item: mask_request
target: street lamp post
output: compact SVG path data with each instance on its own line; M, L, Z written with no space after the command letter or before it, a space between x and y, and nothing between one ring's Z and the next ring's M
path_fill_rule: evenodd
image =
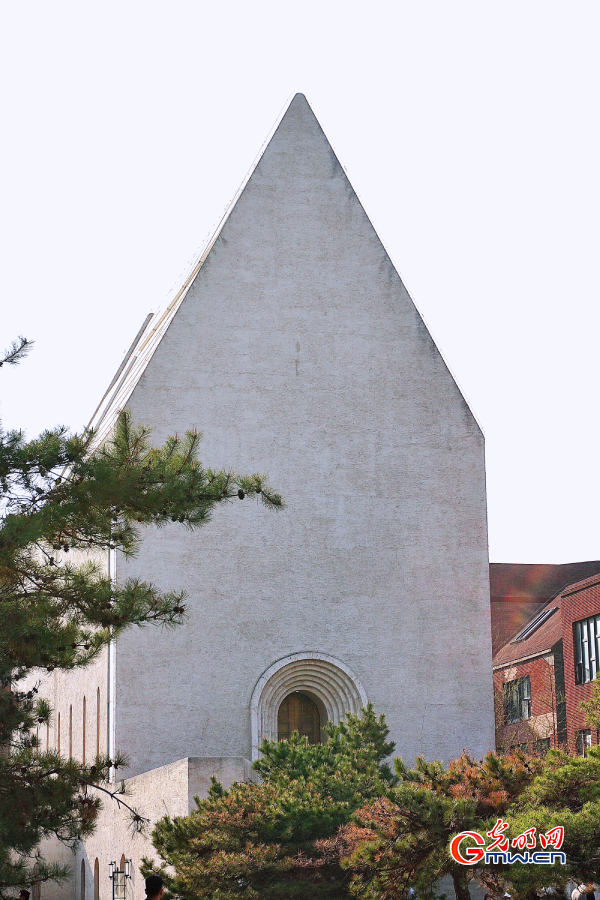
M126 881L131 878L132 864L132 859L127 859L123 861L123 870L119 869L115 861L109 862L109 877L112 882L112 896L113 900L126 900Z

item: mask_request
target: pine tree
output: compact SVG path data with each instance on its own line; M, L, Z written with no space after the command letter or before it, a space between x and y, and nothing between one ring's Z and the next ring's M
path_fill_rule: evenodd
M136 579L114 585L102 562L112 548L128 557L136 553L142 528L175 522L192 530L208 522L216 504L255 496L271 509L282 508L282 498L270 490L265 476L246 476L204 468L197 457L201 434L191 430L183 437L170 437L160 449L151 447L148 428L133 426L129 413L120 413L111 441L95 449L93 432L75 436L60 426L28 442L21 431L0 431L0 737L0 899L12 894L11 888L67 875L63 869L45 864L37 848L43 838L53 834L70 844L92 832L102 793L112 793L104 784L111 766L118 767L122 760L102 757L87 765L41 750L35 727L49 723L53 712L38 694L39 681L54 670L71 670L89 664L109 641L128 627L153 623L171 627L181 623L185 615L185 594L160 592L154 585ZM0 365L14 365L26 355L32 344L20 337L0 361ZM140 825L140 817L133 811L134 823Z
M394 745L386 740L389 732L383 717L377 718L370 704L360 715L349 715L343 723L325 728L328 738L325 744L309 745L307 738L293 734L289 741L262 743L260 760L253 765L263 784L236 784L227 792L215 781L207 799L196 801L197 809L186 817L162 819L153 830L153 843L165 863L175 868L175 876L163 867L160 871L171 893L192 900L232 900L239 897L267 900L290 900L294 898L348 898L349 875L340 866L340 854L330 849L330 839L360 806L386 792L396 781L384 759L393 752ZM147 859L141 869L145 876L155 869Z
M560 750L550 751L545 758L542 770L511 810L511 835L522 833L529 828L536 827L538 835L558 826L564 828L564 842L561 848L566 855L566 864L540 865L513 864L505 877L509 891L523 900L537 900L542 888L554 888L557 895L563 895L569 881L580 883L600 881L600 746L589 748L587 758Z
M388 795L360 810L355 818L362 826L359 831L352 823L341 829L337 839L344 868L353 875L350 891L362 900L395 900L406 897L411 886L422 899L439 896L439 879L448 874L452 879L457 900L470 900L469 883L474 878L496 897L506 892L519 900L537 900L550 889L563 897L567 884L600 880L600 748L592 747L587 759L553 749L544 757L517 752L503 756L490 753L479 763L465 754L446 768L440 763L418 760L413 770L396 760L396 767L400 782ZM500 818L509 824L503 836L509 839L509 850L518 850L518 837L535 828L533 849L544 849L540 837L558 827L564 828L564 842L561 849L566 855L566 864L488 863L484 859L468 867L455 863L449 854L450 842L459 832L476 831L485 838Z
M457 900L470 900L469 882L474 876L476 867L465 867L452 860L449 850L451 840L458 833L471 830L485 834L524 792L542 766L542 759L518 752L501 757L490 752L483 761L475 761L466 753L445 768L442 762L428 762L419 757L413 769L408 768L401 759L394 760L399 783L388 795L360 810L356 818L362 827L358 833L352 824L343 829L338 837L345 868L353 874L352 893L364 900L404 900L410 887L414 889L419 897L434 898L439 893L438 882L444 876L451 876Z

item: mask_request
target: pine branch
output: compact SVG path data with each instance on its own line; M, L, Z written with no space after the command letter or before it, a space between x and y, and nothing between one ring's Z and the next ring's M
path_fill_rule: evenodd
M170 438L162 447L151 447L149 429L132 425L130 413L122 412L117 422L113 439L100 448L90 450L93 435L72 436L61 426L28 442L21 431L0 432L0 670L0 803L0 900L5 886L25 884L32 875L24 862L46 834L54 834L69 844L91 832L101 797L88 795L87 790L107 794L131 815L134 829L142 828L146 820L116 792L99 784L108 774L50 753L42 753L34 729L51 721L52 708L32 691L19 691L19 683L36 670L67 671L87 665L112 638L133 625L179 626L185 615L185 594L180 591L163 592L150 583L133 579L115 585L100 565L68 555L72 550L102 552L118 548L126 557L136 553L142 528L177 523L194 530L206 524L216 504L258 496L272 509L282 508L283 500L270 489L264 475L240 476L230 471L205 469L197 458L200 436L196 431ZM13 365L27 350L28 341L15 345L4 361Z
M93 789L101 792L115 800L120 809L121 805L130 812L132 825L137 833L142 833L144 829L149 823L150 819L144 817L134 808L130 806L127 802L122 799L124 792L124 783L119 791L112 791L99 784L87 781L82 778L81 783Z
M27 340L24 336L19 336L18 340L12 342L11 349L4 351L4 355L0 360L0 368L4 365L15 365L17 364L28 355L32 348L34 342Z

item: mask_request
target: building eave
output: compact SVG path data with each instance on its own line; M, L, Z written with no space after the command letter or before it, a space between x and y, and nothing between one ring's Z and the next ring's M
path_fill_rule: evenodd
M551 647L520 657L516 658L500 664L493 665L493 671L498 671L536 658L537 657L543 656L553 652L553 648Z

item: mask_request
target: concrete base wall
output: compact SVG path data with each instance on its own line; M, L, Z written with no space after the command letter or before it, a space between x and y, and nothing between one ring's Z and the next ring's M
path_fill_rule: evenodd
M48 884L42 886L41 900L94 900L94 873L97 860L99 875L99 900L112 900L112 883L109 877L109 863L114 860L119 867L122 856L132 861L132 876L127 882L127 900L145 900L144 881L140 873L140 865L143 858L157 859L151 840L151 834L155 824L166 815L172 817L185 816L195 808L194 797L207 798L211 776L215 776L227 789L235 782L256 780L250 761L243 758L185 758L126 780L125 801L150 821L142 834L132 834L129 812L107 798L98 819L95 834L78 846L74 852L55 841L47 841L41 849L47 860L69 865L73 872L69 881L60 885ZM82 891L82 863L84 884Z

